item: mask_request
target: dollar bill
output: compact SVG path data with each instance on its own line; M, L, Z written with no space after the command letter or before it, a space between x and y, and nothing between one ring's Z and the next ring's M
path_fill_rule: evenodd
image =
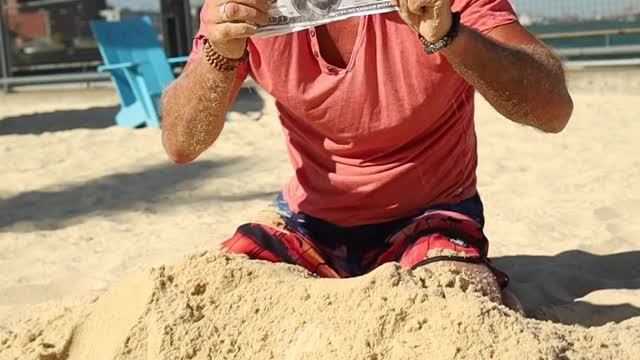
M306 29L355 16L378 14L397 10L396 6L392 5L390 1L386 0L271 0L271 16L269 24L261 27L256 35L259 37L267 37L285 34Z

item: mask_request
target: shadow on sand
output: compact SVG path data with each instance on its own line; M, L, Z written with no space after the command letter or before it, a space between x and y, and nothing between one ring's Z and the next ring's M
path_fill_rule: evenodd
M170 199L177 193L194 187L193 183L211 177L227 174L237 168L235 165L241 163L243 159L231 158L220 161L201 161L188 166L176 166L170 164L152 167L139 172L113 174L84 183L71 184L61 189L47 189L23 193L7 198L0 198L0 231L18 224L27 226L15 226L11 231L55 230L68 225L76 218L116 212L136 208L143 212L151 214L159 211L163 207L184 204L184 199ZM274 192L264 193L246 193L240 196L220 194L207 196L206 201L243 201L276 196ZM192 202L196 203L204 200L196 197Z
M97 107L84 110L69 110L32 114L5 118L0 120L0 136L5 135L23 135L32 134L36 135L51 132L55 132L76 129L103 129L112 126L119 107Z
M77 129L104 129L115 125L115 117L119 109L118 105L111 107L97 107L81 110L65 110L8 117L0 120L0 136L7 135L36 135L51 132L56 132ZM242 88L235 102L232 107L232 112L249 113L259 113L260 117L265 105L265 101L253 88Z
M232 106L231 111L243 113L262 112L265 106L265 101L260 95L257 91L249 87L241 88L241 89L236 100Z
M640 308L631 304L595 305L579 300L592 293L601 290L617 289L640 290L640 251L600 256L577 250L573 250L553 256L512 256L492 259L496 266L508 273L511 278L510 290L521 300L528 315L541 320L549 320L569 325L598 326L611 322L621 322L640 315Z

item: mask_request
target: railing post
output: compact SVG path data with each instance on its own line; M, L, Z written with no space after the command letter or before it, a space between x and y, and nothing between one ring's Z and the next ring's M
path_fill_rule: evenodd
M612 45L612 39L610 34L606 34L605 37L605 45L608 47Z
M10 75L9 62L9 57L8 40L7 31L5 17L6 14L4 6L4 1L0 0L0 77L3 81L3 92L7 94L10 90L10 86L8 82L8 79Z
M164 44L165 51L169 57L181 56L188 55L190 51L193 35L192 23L189 0L160 0L162 20Z

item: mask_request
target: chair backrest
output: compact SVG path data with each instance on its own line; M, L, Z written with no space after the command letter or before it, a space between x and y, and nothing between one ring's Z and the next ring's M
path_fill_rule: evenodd
M139 64L138 70L141 74L151 95L155 97L160 95L165 87L175 78L165 53L160 44L149 17L140 17L115 22L101 21L91 21L91 27L104 62L108 65L112 65L130 62ZM113 75L118 87L124 86L127 82L122 71L115 71ZM119 90L123 101L133 101L131 90L126 87Z

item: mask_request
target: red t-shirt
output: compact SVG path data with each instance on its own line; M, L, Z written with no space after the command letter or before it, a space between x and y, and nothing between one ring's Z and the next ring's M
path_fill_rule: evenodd
M249 42L250 61L238 70L238 79L243 80L248 74L275 99L295 174L284 190L284 197L291 209L343 226L379 223L410 215L432 205L454 203L476 195L477 146L474 125L474 89L455 72L442 55L425 55L414 31L404 23L396 12L361 17L354 49L347 67L343 69L332 67L321 56L314 29L266 39L252 38ZM462 23L483 33L518 20L508 0L452 0L452 10L462 12ZM202 45L201 34L195 40L191 61L199 54Z

